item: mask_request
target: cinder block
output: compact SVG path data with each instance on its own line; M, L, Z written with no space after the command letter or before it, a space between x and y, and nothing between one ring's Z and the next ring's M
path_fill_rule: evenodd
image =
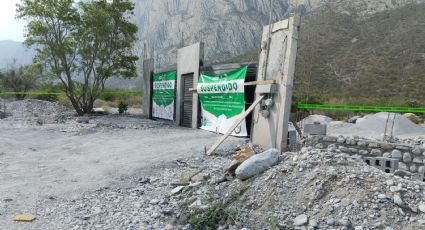
M309 135L321 135L326 136L327 130L327 126L322 124L307 124L305 125L304 126L304 134Z
M394 173L398 168L398 166L399 160L391 158L379 157L378 157L374 159L379 159L381 162L381 168L384 172L389 173Z
M373 164L373 162L374 158L372 157L366 157L362 159L364 160L364 162L369 165L372 166Z
M378 157L374 158L373 158L372 162L372 166L382 170L384 164L384 160L382 158Z

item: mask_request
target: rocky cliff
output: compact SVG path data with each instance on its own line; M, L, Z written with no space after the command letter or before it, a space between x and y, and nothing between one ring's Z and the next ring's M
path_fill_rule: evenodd
M268 23L270 10L269 0L136 0L135 20L140 28L139 36L140 40L139 47L146 45L148 54L157 60L156 65L162 69L172 66L175 62L177 48L202 40L205 44L205 62L210 63L216 63L247 52L257 48L260 42L262 27ZM302 0L273 0L273 5L271 9L272 21L277 21L287 18L289 14L296 11L304 14L317 8L331 8L343 14L356 14L359 18L368 17L378 12L400 7L412 2L425 2L423 0Z

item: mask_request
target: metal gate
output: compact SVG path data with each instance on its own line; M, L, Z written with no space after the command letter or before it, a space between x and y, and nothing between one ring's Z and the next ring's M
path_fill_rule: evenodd
M194 87L194 78L193 80L194 75L195 74L191 73L189 74L182 75L183 86L182 103L182 111L181 122L181 126L191 128L192 126L193 103L193 92L189 90Z

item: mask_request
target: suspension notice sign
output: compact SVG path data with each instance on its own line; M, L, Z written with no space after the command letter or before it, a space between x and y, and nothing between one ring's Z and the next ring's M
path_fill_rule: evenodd
M245 110L245 101L244 84L247 70L247 66L242 68L225 73L219 74L213 74L201 73L198 82L197 90L201 104L202 110L201 129L225 134L231 127L242 115ZM235 130L231 135L238 136L248 136L245 119Z
M174 120L175 98L175 93L176 71L170 71L168 72L159 73L153 75L153 79L152 110L152 117L157 118L168 120Z

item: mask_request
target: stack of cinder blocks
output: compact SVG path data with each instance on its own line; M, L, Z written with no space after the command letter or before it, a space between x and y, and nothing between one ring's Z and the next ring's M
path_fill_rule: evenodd
M369 165L377 168L387 173L394 173L398 168L398 166L399 160L390 158L382 157L365 157L364 160L365 163Z

